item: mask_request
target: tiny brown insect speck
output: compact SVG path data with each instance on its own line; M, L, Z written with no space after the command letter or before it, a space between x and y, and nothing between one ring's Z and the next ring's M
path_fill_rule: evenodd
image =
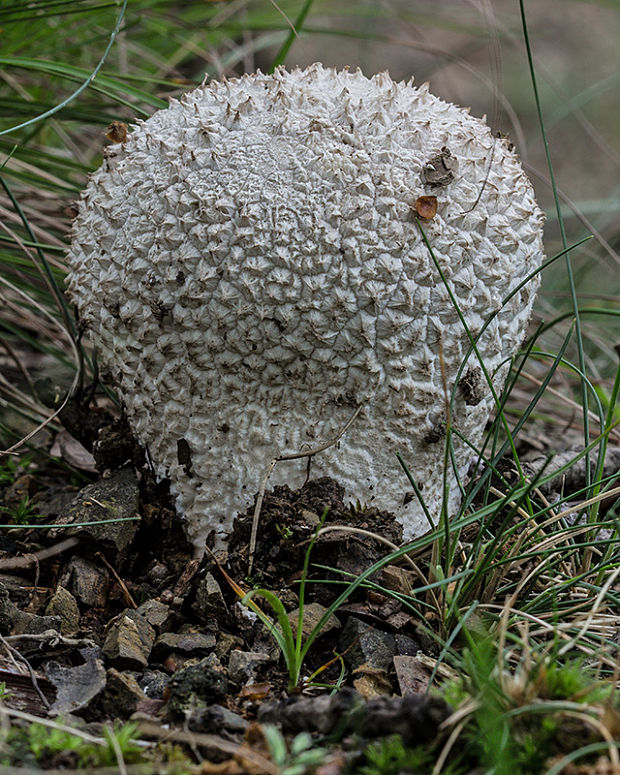
M438 202L436 196L419 196L414 205L414 210L419 217L425 220L430 220L436 215Z

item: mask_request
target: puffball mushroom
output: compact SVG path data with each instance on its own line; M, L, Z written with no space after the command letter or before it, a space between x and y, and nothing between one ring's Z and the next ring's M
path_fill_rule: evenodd
M539 281L531 279L502 307L502 300L542 263L542 215L516 155L478 119L409 82L394 83L386 72L368 79L359 71L339 71L316 64L308 68L210 82L135 125L124 142L110 146L82 196L73 229L68 289L100 357L115 381L138 439L147 447L159 477L168 477L191 538L199 548L212 528L223 537L257 490L273 457L318 448L337 437L359 407L358 415L336 442L312 458L279 462L270 481L299 487L308 476L330 475L343 483L349 498L393 511L402 523L406 539L428 530L428 522L395 458L400 451L420 489L432 519L439 518L443 492L445 406L470 342L449 293L450 289L473 337L495 312L477 347L497 387L524 336ZM476 356L470 355L457 392L451 424L476 447L494 403ZM420 221L414 205L420 196L437 197L437 214ZM465 472L474 452L455 436L455 461ZM449 511L457 507L460 496L453 472L449 472ZM422 235L423 230L444 276L444 284Z

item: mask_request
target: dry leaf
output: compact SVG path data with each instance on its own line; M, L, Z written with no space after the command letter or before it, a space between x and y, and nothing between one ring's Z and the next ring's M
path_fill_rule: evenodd
M118 121L113 121L107 128L105 137L113 143L124 143L127 138L127 131L128 127L126 123Z
M428 220L432 219L436 215L437 209L437 197L433 196L419 196L414 205L414 209L418 216L423 219Z
M90 452L66 430L61 430L57 435L50 451L51 455L61 458L71 466L80 470L92 473L96 473L97 469L94 458Z
M253 684L242 687L238 694L239 698L253 701L262 700L270 693L272 686L270 683L261 683L257 684Z

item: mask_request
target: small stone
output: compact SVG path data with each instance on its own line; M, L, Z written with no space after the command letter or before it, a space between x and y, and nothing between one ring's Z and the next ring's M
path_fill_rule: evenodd
M106 685L102 700L103 709L111 718L129 718L140 706L145 704L149 699L140 686L135 676L128 672L121 672L115 668L111 668L106 671Z
M51 709L56 715L67 715L87 706L105 687L106 675L102 657L100 647L91 647L79 649L79 654L83 660L83 664L69 667L62 665L55 661L48 662L44 668L47 677L57 690L57 697Z
M302 638L304 642L314 630L328 609L320 604L315 602L304 606L303 610L302 633ZM339 619L332 613L324 624L320 632L321 636L342 626ZM296 638L299 615L299 608L288 613L288 617L294 637Z
M139 497L139 486L135 473L130 469L122 469L106 479L102 479L78 492L68 509L62 513L55 522L60 525L70 525L81 522L81 526L50 530L51 538L57 538L75 535L98 551L102 551L111 562L121 564L126 558L131 544L138 530L138 521L128 521L110 522L103 524L87 524L102 520L123 520L138 515Z
M228 608L226 604L219 584L211 572L207 572L204 577L199 582L197 587L196 598L192 606L193 611L203 620L213 616L219 621L223 619L228 613Z
M159 589L163 583L164 584L171 574L167 566L162 563L155 561L148 570L147 575L147 580Z
M165 691L169 685L170 677L164 672L160 670L153 670L147 669L142 673L138 679L139 686L148 698L158 699L162 699Z
M156 599L150 599L141 604L136 610L155 630L158 633L166 632L170 629L174 616L169 606Z
M176 672L172 677L169 684L169 696L168 705L170 712L174 715L183 715L197 708L204 708L225 698L228 693L228 681L226 675L219 669L211 665L208 657L197 663L184 668Z
M250 652L238 650L234 650L230 652L228 668L228 675L230 679L236 683L242 685L255 680L255 671L257 667L270 661L270 656L262 652Z
M403 634L395 634L396 650L396 654L399 655L415 656L421 649L420 644L412 638Z
M142 616L133 609L127 609L113 620L107 636L103 645L103 653L111 661L126 668L140 668L146 666L155 640L155 631Z
M8 590L4 584L0 583L0 635L9 635L11 631L14 614L18 610L14 603L10 600Z
M15 608L13 613L12 624L12 634L29 634L33 635L43 633L49 630L54 630L60 633L61 621L58 616L40 616Z
M401 695L403 696L411 694L425 694L428 687L430 675L429 671L416 656L404 655L396 655L393 660Z
M355 730L358 719L363 712L365 704L359 693L350 687L344 687L337 694L323 694L316 696L294 696L270 702L265 702L260 705L257 712L258 721L262 724L280 725L285 733L296 734L300 732L318 733L323 736L335 733L342 735L349 729Z
M211 734L216 733L221 735L221 730L225 730L230 733L235 734L243 734L249 726L249 722L241 716L218 704L214 704L196 711L190 715L187 721L187 726L190 731Z
M397 652L396 640L393 635L377 629L352 616L347 620L339 641L340 647L345 651L344 656L345 660L353 670L363 665L377 669L388 671L392 665L393 658Z
M220 632L217 639L217 643L214 650L219 659L226 657L234 649L242 649L244 642L240 637L227 632Z
M390 696L393 692L393 688L384 670L370 670L364 672L358 677L354 679L353 684L355 688L366 701L383 696Z
M82 604L87 608L101 608L106 605L108 598L109 579L107 572L100 567L78 556L74 556L70 560L61 578L61 585L69 589L78 602Z
M60 632L66 636L72 636L79 630L80 622L80 611L74 596L62 586L58 586L55 593L50 600L46 608L46 614L50 616L57 616L60 621Z
M180 652L186 655L197 656L202 656L212 651L216 644L216 638L213 633L193 632L186 632L176 633L168 632L161 634L155 643L153 650L153 658L159 661L164 660L167 656L173 652Z

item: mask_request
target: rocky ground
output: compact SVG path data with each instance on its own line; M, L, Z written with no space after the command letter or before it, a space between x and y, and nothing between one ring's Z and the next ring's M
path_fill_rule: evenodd
M407 595L417 580L414 564L389 563L370 578L374 586L359 586L326 622L305 658L298 687L287 692L287 671L283 656L267 627L239 598L252 587L271 590L284 605L295 632L299 615L300 581L309 544L326 512L325 527L339 523L358 530L323 532L313 547L304 601L303 636L304 640L348 582L387 554L386 541L398 546L402 531L391 515L344 502L341 485L328 478L310 481L297 492L283 486L267 492L262 506L255 552L249 546L255 509L237 517L227 551L208 552L200 560L185 539L165 482L156 483L144 453L133 441L125 421L108 413L72 405L63 411L64 431L56 437L55 454L72 463L64 472L56 463L4 464L0 496L6 527L0 535L0 685L2 700L13 723L27 728L37 717L58 720L95 735L108 720L137 722L142 740L166 740L183 751L183 764L201 762L201 772L275 772L264 737L264 724L273 724L289 737L308 731L325 739L356 739L356 744L324 758L318 771L324 775L353 771L365 744L397 733L411 747L434 738L452 708L442 699L425 693L439 648L428 634L434 623L416 618L398 595ZM78 766L78 751L51 752L36 764L53 769ZM162 753L158 772L175 772L169 753ZM21 764L20 755L5 747L3 764ZM312 675L328 688L314 689L303 684ZM620 454L613 448L607 465L620 467Z
M0 679L5 685L5 707L37 716L67 720L90 730L108 720L137 720L155 736L166 724L190 734L200 749L199 735L215 735L201 755L211 762L230 759L230 749L217 743L243 742L254 721L276 723L285 733L354 731L369 740L399 731L410 744L432 738L450 709L443 701L423 695L431 670L424 659L437 649L418 629L416 620L390 592L408 593L414 579L413 570L389 564L373 578L386 592L359 588L327 622L306 657L298 690L287 694L287 668L273 637L259 618L240 601L241 593L257 586L273 591L286 607L295 632L299 613L299 583L308 546L326 510L325 526L343 524L376 534L399 545L402 530L389 514L344 503L342 487L328 478L310 481L297 492L283 486L267 492L261 509L258 539L249 576L250 538L254 509L238 517L227 550L196 559L194 548L186 542L165 483L158 484L124 422L104 412L86 414L75 404L64 411L63 423L80 438L63 431L60 453L91 473L92 484L78 483L70 470L64 476L57 465L13 466L0 489L5 521L13 525L0 535ZM386 544L365 534L337 531L324 534L315 543L304 599L304 640L346 583L386 554ZM302 688L305 679L319 669L321 683L340 687L337 693Z

